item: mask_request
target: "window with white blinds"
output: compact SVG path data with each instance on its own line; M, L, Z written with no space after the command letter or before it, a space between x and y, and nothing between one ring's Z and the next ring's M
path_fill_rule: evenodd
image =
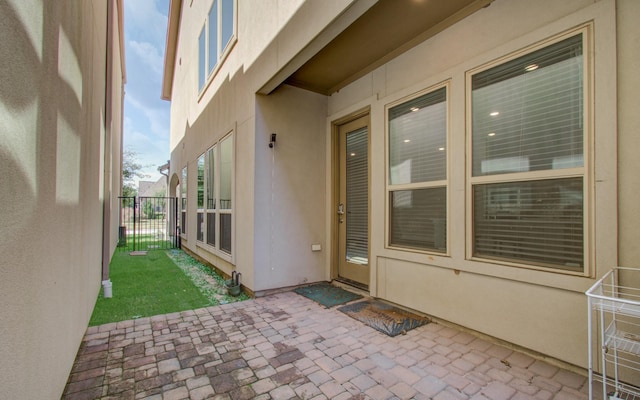
M470 182L472 191L473 257L573 271L584 271L584 219L585 75L583 53L584 31L520 57L471 75L472 153Z
M346 213L346 259L353 263L368 264L368 244L369 237L368 226L368 129L366 127L346 134L346 200L347 204Z
M402 247L439 252L446 252L447 200L447 87L441 87L433 91L390 108L388 112L389 130L389 246Z

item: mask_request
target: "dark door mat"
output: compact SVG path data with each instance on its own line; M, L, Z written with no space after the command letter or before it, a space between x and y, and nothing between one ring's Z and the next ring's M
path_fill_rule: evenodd
M423 317L406 311L377 300L365 300L340 307L336 310L338 310L363 323L371 327L392 337L402 333L403 334L410 330L431 322L429 318Z
M294 289L294 292L317 302L328 308L362 298L362 296L345 290L327 283L320 283L307 286Z

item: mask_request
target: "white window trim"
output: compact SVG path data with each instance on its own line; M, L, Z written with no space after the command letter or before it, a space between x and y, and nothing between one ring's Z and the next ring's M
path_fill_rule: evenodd
M450 99L451 93L451 78L424 89L401 98L385 105L384 109L385 133L385 226L385 240L384 245L386 249L415 253L449 257L451 252L450 231L451 193L451 172L450 168L451 164L451 123L451 103ZM390 164L389 153L390 149L389 136L389 110L394 107L421 96L442 89L444 87L446 91L446 144L445 148L446 156L446 179L437 181L422 182L416 183L392 185L390 181ZM393 191L417 189L421 189L446 186L446 194L447 198L446 205L446 252L437 252L432 250L395 246L390 244L391 211L390 213L390 193Z
M467 260L503 266L550 272L561 274L587 277L593 275L595 247L593 241L594 234L593 229L594 214L593 205L594 191L593 187L594 163L593 153L595 148L594 133L594 99L593 95L594 79L593 67L594 61L593 51L594 45L593 22L589 22L565 31L472 69L468 70L465 75L466 129L466 182L465 193L466 197L465 242ZM472 87L471 82L473 75L553 44L579 33L583 33L584 113L583 167L541 171L536 171L486 176L472 176ZM583 207L584 267L583 271L574 271L514 262L482 258L473 255L473 187L480 184L491 183L518 182L529 180L536 180L583 177Z
M208 217L210 213L217 217L218 206L217 204L218 184L218 180L214 178L213 183L215 196L214 203L214 208L210 209L208 206L209 202L208 195L207 197L208 191L209 173L211 160L208 156L212 150L215 157L214 161L217 161L218 157L218 143L215 143L213 146L209 147L205 153L205 204L204 213L205 223L207 228L204 234L204 242L209 248L214 249L218 239L217 218L214 227L214 243L213 245L208 242ZM214 164L214 176L218 169Z
M206 209L204 208L206 204L206 171L205 152L199 156L196 160L196 223L198 223L198 214L203 213L203 218L206 218ZM201 208L198 203L199 175L199 164L201 157L204 163L203 170L203 207ZM204 228L202 231L202 240L199 239L197 233L201 226L196 226L196 242L202 244L200 243L206 242L206 219L203 220Z
M187 231L184 229L188 218L188 189L189 185L187 184L188 176L188 164L181 169L180 188L180 234L181 238L187 240L188 238ZM183 200L183 194L185 200L184 202L185 206L183 210L182 206ZM184 219L181 217L184 211ZM186 180L184 178L186 173Z
M204 218L203 241L196 241L197 246L232 264L235 264L236 242L235 212L234 211L236 202L235 187L236 144L236 140L235 129L233 129L213 144L204 152L205 156L204 203L205 208L203 210ZM231 180L231 185L232 207L229 209L220 209L220 192L219 190L220 182L219 176L220 170L219 164L221 147L220 144L231 136L232 139L232 153ZM206 208L207 200L207 176L208 172L206 160L206 155L211 148L215 148L216 158L217 164L215 170L216 177L214 180L214 188L216 195L216 208L212 211ZM231 214L231 254L223 250L219 247L220 236L220 214ZM213 213L216 215L215 232L215 245L213 246L207 242L207 225L206 218L208 213Z
M228 42L224 48L220 49L221 41L221 34L222 30L221 17L222 0L217 0L216 4L218 8L217 16L218 18L217 31L217 38L220 51L216 65L210 73L209 70L209 17L210 11L213 6L213 2L207 12L204 23L203 28L198 31L198 36L196 41L198 44L198 58L199 56L199 39L200 33L204 31L205 41L205 50L204 59L205 57L204 70L205 78L202 87L199 87L200 65L200 60L198 60L198 79L196 80L198 87L196 92L198 93L198 101L201 99L225 62L237 42L238 33L237 24L238 21L237 16L237 0L233 0L233 32Z

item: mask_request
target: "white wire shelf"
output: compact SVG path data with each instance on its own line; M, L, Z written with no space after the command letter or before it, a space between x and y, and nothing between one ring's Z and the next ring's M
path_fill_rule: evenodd
M586 292L589 304L589 362L590 396L591 400L602 395L602 400L640 400L640 269L618 267L613 269L600 279Z
M615 324L611 323L605 334L606 341L604 342L607 349L612 347L619 351L631 354L636 356L640 355L640 335L627 332L617 329Z

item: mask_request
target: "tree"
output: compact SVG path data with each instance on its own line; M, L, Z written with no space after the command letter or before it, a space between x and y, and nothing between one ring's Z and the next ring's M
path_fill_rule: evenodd
M122 170L122 179L123 183L122 192L122 196L127 197L132 197L137 195L137 191L135 178L144 178L148 176L141 171L144 166L137 161L138 153L128 147L123 153Z

